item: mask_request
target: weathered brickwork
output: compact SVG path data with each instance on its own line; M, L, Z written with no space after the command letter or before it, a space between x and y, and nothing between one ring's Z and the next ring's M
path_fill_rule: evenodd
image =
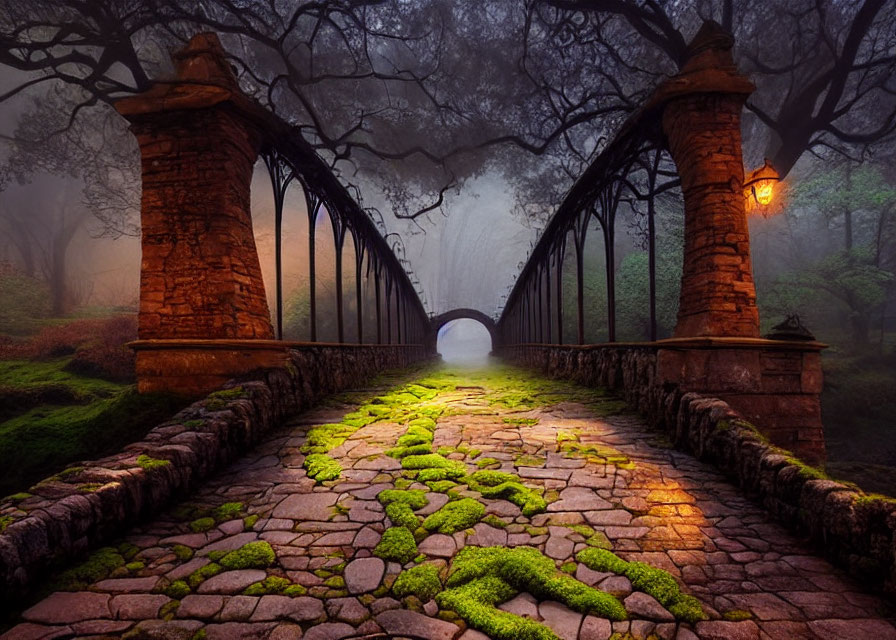
M79 463L73 471L48 478L27 491L32 497L5 501L0 506L4 527L0 536L0 595L18 593L33 584L56 560L69 558L116 537L132 525L157 513L172 499L195 488L214 471L245 453L252 445L287 416L306 410L330 393L359 385L371 376L388 369L405 367L430 357L421 346L318 346L291 350L289 367L267 370L247 380L227 383L224 393L213 394L178 413L173 419L151 430L143 440L125 447L121 453L94 461Z
M259 134L252 121L253 111L238 89L215 38L197 37L177 57L179 83L156 85L146 93L119 101L116 107L131 123L141 151L143 187L141 209L142 241L141 290L138 332L141 339L168 338L274 338L251 224L250 183L260 143Z
M689 76L698 76L697 84L706 83L707 91L672 97L665 103L662 121L670 152L678 168L685 205L685 242L682 280L676 337L712 336L759 337L759 324L750 256L749 235L743 198L743 170L740 125L740 115L747 93L734 65L730 52L731 43L721 38L714 47L695 54L684 67L677 81L693 81Z

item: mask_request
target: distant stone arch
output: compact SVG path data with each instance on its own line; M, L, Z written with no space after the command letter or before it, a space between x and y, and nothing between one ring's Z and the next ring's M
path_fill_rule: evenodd
M490 335L493 349L499 346L499 338L495 321L484 313L475 309L465 308L458 308L433 317L430 322L430 330L426 342L426 346L434 352L436 351L439 330L445 325L453 320L464 319L470 319L478 322L484 326L488 331Z

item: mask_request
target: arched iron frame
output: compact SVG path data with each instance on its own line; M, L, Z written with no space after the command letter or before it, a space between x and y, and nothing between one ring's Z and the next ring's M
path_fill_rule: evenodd
M648 254L649 340L657 339L656 286L655 198L660 194L678 187L677 171L663 169L665 142L655 108L650 106L628 120L617 135L586 169L570 190L544 230L514 284L498 322L498 330L504 344L543 342L563 344L563 263L568 249L574 250L576 291L576 344L585 343L584 271L585 243L589 224L593 217L598 223L603 237L606 267L608 342L616 342L615 240L617 212L622 201L638 212L637 203L646 203L646 247ZM551 318L552 309L551 278L552 264L555 278L556 303L553 309L557 327L555 341ZM632 177L643 173L642 180L636 182ZM671 178L660 184L658 177ZM570 233L573 247L567 246Z
M429 326L429 319L423 304L409 276L400 237L388 242L367 212L361 208L329 168L303 140L274 115L267 124L269 136L262 148L261 155L267 168L273 190L275 234L275 323L278 340L283 337L283 255L282 236L284 203L288 189L293 182L299 182L304 194L309 226L308 234L310 342L318 340L316 275L316 223L323 208L332 222L335 254L335 274L337 333L339 343L346 343L343 286L343 251L346 235L350 234L354 245L357 315L357 343L364 344L363 322L364 304L362 276L364 259L367 258L367 278L372 274L374 279L377 329L375 342L383 344L381 284L385 287L386 323L386 344L422 344ZM393 340L393 310L395 335Z

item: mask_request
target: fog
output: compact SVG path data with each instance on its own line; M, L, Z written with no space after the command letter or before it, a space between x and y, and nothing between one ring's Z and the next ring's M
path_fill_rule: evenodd
M440 329L438 334L437 351L446 363L457 366L467 366L471 367L486 366L490 360L489 355L492 349L492 342L488 330L480 323L474 320L462 318L448 322Z

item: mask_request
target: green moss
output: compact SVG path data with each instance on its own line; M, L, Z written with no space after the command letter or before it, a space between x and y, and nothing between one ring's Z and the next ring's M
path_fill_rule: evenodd
M742 621L750 619L753 617L752 613L748 611L744 610L730 610L721 614L723 619L727 621Z
M218 411L224 409L230 401L245 397L245 392L242 387L239 386L224 390L214 392L208 395L204 401L204 405L207 410L214 411Z
M439 469L444 471L445 478L430 478L430 480L420 480L423 482L442 479L459 478L463 477L466 473L466 467L463 462L448 459L438 454L428 453L430 454L406 456L402 461L402 468L410 470Z
M565 442L577 442L579 439L579 435L574 432L561 430L556 433L556 441L558 445L559 445Z
M565 573L570 574L575 574L578 566L575 562L570 561L561 565L560 570Z
M254 514L249 516L248 516L243 519L244 531L251 531L259 519L259 514Z
M407 478L400 477L395 479L394 484L395 489L402 490L406 489L412 485L413 481Z
M136 460L136 464L144 470L148 470L160 468L168 466L172 463L168 460L164 459L156 459L142 453Z
M273 564L276 558L275 554L270 544L265 541L256 541L247 543L238 549L231 551L220 559L220 564L225 568L230 570L243 569L263 569L268 567Z
M204 628L198 630L191 636L190 640L207 640L207 633Z
M475 461L476 466L481 469L493 465L500 465L500 461L494 458L490 457L482 457Z
M193 557L194 553L193 549L184 545L180 544L176 544L172 546L172 551L180 562L185 562L189 560Z
M547 504L544 498L535 491L525 486L519 481L519 477L513 474L489 470L480 470L465 478L469 488L480 493L485 498L500 498L505 499L520 507L523 514L528 517L545 511Z
M408 424L410 430L416 428L425 429L431 431L436 428L436 421L430 417L421 417L411 420Z
M503 422L507 424L519 425L524 426L533 426L539 422L539 418L503 418Z
M419 444L417 445L392 448L386 451L387 455L394 458L401 459L410 456L418 456L431 453L432 448L430 444Z
M307 590L304 586L297 584L292 584L283 590L282 594L291 597L303 596L303 595L307 594Z
M111 547L104 547L94 552L82 563L61 573L54 582L53 589L58 590L84 590L90 585L109 576L115 570L125 565L125 558L115 549Z
M212 514L216 521L220 522L239 518L244 507L243 503L239 502L228 502L217 507Z
M456 452L456 448L452 446L441 446L437 449L436 453L443 456L447 456L451 454Z
M210 517L203 517L195 520L190 523L190 528L193 532L198 533L205 532L213 528L216 524L214 518Z
M677 619L692 623L708 619L698 600L690 596L681 593L679 586L674 577L666 571L638 562L627 562L609 551L596 548L581 550L576 556L577 560L595 571L607 571L626 576L630 581L634 589L645 592L653 597L673 614Z
M552 560L533 548L465 547L455 556L445 590L436 596L438 606L456 611L468 624L496 640L556 640L556 635L548 628L537 622L498 610L496 606L522 591L528 592L540 600L555 600L578 612L616 620L624 620L627 615L621 603L612 595L601 592L557 571Z
M182 423L183 426L189 429L195 429L204 425L204 421L199 419L192 419L194 420L189 420Z
M435 481L430 481L425 483L432 491L440 493L444 493L448 492L452 488L457 486L456 482L449 480L437 480ZM396 484L397 487L397 481Z
M341 589L345 587L345 579L341 576L332 576L324 581L324 585L331 588L336 589Z
M399 598L415 595L422 602L426 602L434 598L441 590L442 586L439 577L439 567L431 564L423 564L403 571L392 586L392 592Z
M416 515L408 504L401 502L394 502L387 505L385 510L386 514L393 525L397 527L404 527L411 531L416 530L420 525L420 518Z
M323 454L328 452L343 444L346 439L358 430L358 428L342 423L331 423L316 426L311 429L307 435L306 440L300 450L304 453Z
M374 550L374 555L386 560L395 561L403 564L408 562L414 558L418 553L417 545L411 532L407 529L403 527L391 527L384 532L379 542Z
M45 381L36 384L45 386L49 384L73 392L72 400L61 405L47 404L32 407L16 415L0 415L0 457L4 471L0 476L0 495L20 491L36 483L76 460L95 459L120 451L124 445L139 440L151 428L167 419L183 406L184 400L165 394L138 394L135 387L109 383L61 371L71 358L65 358L48 363L22 362L26 369L36 368L32 377L39 378L38 373L60 378L60 382ZM9 361L0 361L0 385L21 389L19 381L4 378L3 370L8 369Z
M493 514L489 514L480 520L484 523L497 528L506 528L509 524L503 520L499 517Z
M612 549L612 544L608 538L603 532L596 531L584 541L588 546L608 550Z
M213 562L203 566L196 570L185 579L187 584L191 589L195 589L204 581L219 574L225 570L218 564Z
M135 562L131 562L125 565L125 568L130 572L136 572L141 570L145 568L145 562L136 561Z
M23 501L33 496L34 495L26 492L19 492L6 497L3 501L19 502Z
M165 590L166 595L175 600L180 600L182 599L191 593L191 589L185 580L175 580Z
M269 576L262 581L251 584L243 591L243 595L252 596L275 595L283 593L291 584L289 580L285 578L277 576Z
M418 489L414 490L385 490L379 493L377 497L381 504L386 505L394 503L402 503L414 510L420 509L426 506L429 502L426 496L426 491Z
M449 502L440 509L426 518L423 523L423 527L430 531L437 531L444 534L451 534L471 527L478 522L484 516L485 508L481 503L470 498L465 498L455 501Z
M399 437L396 444L400 447L408 447L420 445L431 445L434 437L427 431L425 435L418 433L407 433L400 437ZM446 455L452 451L443 454L442 449L446 449L446 447L440 447L438 452L442 455Z
M176 612L180 605L180 598L174 598L161 607L158 613L159 618L166 621L169 621L174 618ZM182 598L189 594L189 589L187 586L187 592L183 594ZM124 638L128 636L121 636ZM187 585L183 583L185 587Z
M560 451L564 453L565 457L574 458L585 458L590 462L601 464L610 464L622 469L633 469L634 465L628 456L617 450L608 446L594 443L566 442L560 446Z
M313 479L319 484L326 481L337 479L341 474L342 468L338 461L323 453L314 453L307 456L303 464L309 477Z
M482 451L478 449L469 449L467 453L467 456L472 460L476 459L477 457L481 455Z
M8 527L8 526L14 522L14 517L10 515L0 516L0 533L4 532Z
M514 464L518 467L541 467L546 463L546 459L542 457L531 455L521 455L516 458Z

